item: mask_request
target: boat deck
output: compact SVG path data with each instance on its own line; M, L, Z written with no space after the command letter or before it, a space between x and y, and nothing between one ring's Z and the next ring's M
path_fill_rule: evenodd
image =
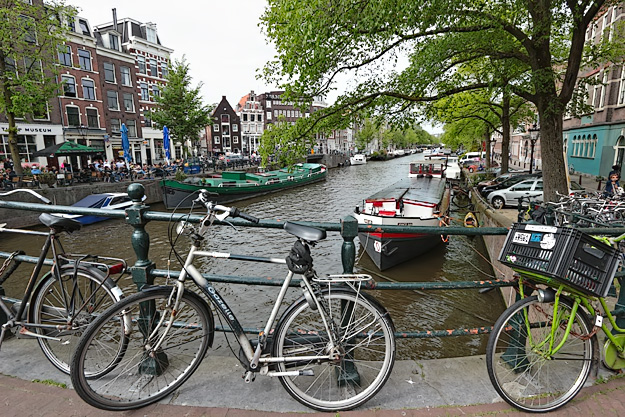
M368 197L367 200L390 199L400 200L401 199L406 199L434 204L439 204L445 188L445 179L437 178L431 178L423 177L421 178L406 178L402 179L390 186Z

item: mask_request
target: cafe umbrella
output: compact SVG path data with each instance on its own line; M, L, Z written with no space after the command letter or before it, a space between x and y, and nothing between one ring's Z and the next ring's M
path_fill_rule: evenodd
M130 168L129 164L132 159L130 152L130 145L128 135L128 129L124 123L123 122L120 130L121 134L123 152L125 161L126 161L126 166L129 171L131 169Z
M166 164L169 165L169 162L171 158L170 143L169 130L167 126L163 126L163 146L165 153Z
M33 153L32 157L47 157L49 158L63 156L67 156L71 157L73 156L90 155L101 154L104 150L68 141L55 144ZM70 165L72 173L74 168Z

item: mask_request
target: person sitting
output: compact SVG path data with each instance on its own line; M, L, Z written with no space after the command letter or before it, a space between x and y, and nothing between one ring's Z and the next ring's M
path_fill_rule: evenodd
M619 180L619 174L612 172L610 175L609 180L606 184L603 194L603 197L607 198L608 197L614 197L619 195L623 191L620 187Z

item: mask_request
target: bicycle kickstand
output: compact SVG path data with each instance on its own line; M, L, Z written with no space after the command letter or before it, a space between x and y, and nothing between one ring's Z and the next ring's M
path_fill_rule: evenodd
M248 371L244 373L243 377L246 383L249 383L255 381L256 374L255 373L251 371Z

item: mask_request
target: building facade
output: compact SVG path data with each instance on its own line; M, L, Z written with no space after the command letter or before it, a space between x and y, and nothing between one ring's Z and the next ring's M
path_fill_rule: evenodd
M260 140L264 130L265 113L261 102L253 90L248 94L243 96L237 105L235 110L241 121L241 133L242 143L241 149L243 155L251 155L258 152L260 145Z
M216 107L211 115L213 122L212 126L207 127L207 133L206 135L208 143L207 148L210 155L214 156L229 153L241 153L242 148L241 137L241 122L239 116L228 102L226 96L222 96L222 99Z

